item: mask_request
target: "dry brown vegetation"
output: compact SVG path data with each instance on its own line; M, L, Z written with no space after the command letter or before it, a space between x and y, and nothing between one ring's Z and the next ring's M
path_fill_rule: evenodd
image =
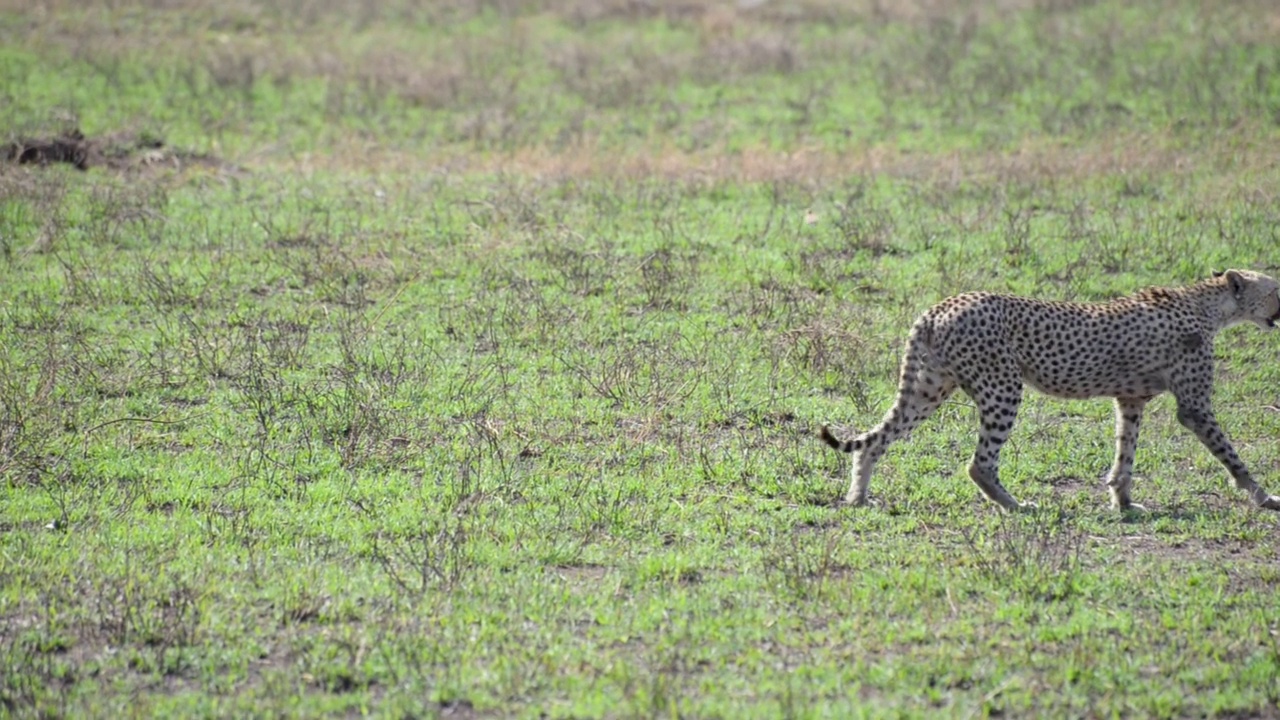
M895 116L906 99L935 103L961 127L967 115L977 122L1026 90L1035 70L1012 60L997 28L1018 13L1039 12L1036 31L1047 48L1089 47L1102 82L1116 73L1106 59L1141 36L1162 34L1167 28L1085 20L1089 3L1049 0L993 2L634 2L532 2L372 3L304 0L280 5L186 2L114 3L13 5L6 10L20 13L5 32L33 50L97 66L112 83L127 82L137 61L173 72L172 102L183 102L177 92L203 93L206 86L253 103L267 86L289 98L315 82L324 83L322 110L331 120L363 116L367 121L325 132L325 152L283 150L292 130L265 144L247 145L235 133L253 132L254 115L203 120L214 141L196 154L233 155L230 160L397 172L415 167L576 177L642 177L758 181L829 181L843 175L871 173L965 179L1036 173L1081 177L1127 172L1184 171L1223 158L1228 146L1243 173L1266 162L1266 117L1251 114L1222 118L1219 127L1189 143L1186 129L1141 123L1125 103L1076 103L1041 109L1044 132L1021 133L953 150L901 146L895 136L920 124ZM788 108L782 137L760 137L731 113L677 99L676 88L691 82L704 87L776 75L800 80L779 99L747 95L734 102ZM1280 36L1280 12L1263 2L1203 3L1197 15L1206 28L1205 62L1214 65L1221 42L1272 43ZM841 97L849 86L866 81L836 70L839 56L876 65L882 131L861 130L845 141L813 124L840 106L852 122L870 97ZM1159 65L1141 70L1148 83L1188 83L1197 90L1222 82L1206 68L1202 79ZM439 123L416 130L387 122L400 105L439 115ZM664 20L672 39L663 46L615 21ZM554 25L591 30L595 36L547 38L545 30ZM564 94L564 106L537 108L529 102L549 90ZM464 23L465 31L424 38L420 27ZM658 123L617 134L636 114L655 114ZM1253 82L1266 86L1280 70L1260 63ZM977 76L958 78L961 64L986 56ZM47 124L11 129L27 138L49 134ZM832 31L813 37L796 30L827 24ZM951 93L946 89L957 80L985 84ZM85 129L93 136L122 131L117 127ZM1203 100L1210 109L1222 103L1212 93ZM74 108L58 111L74 120Z
M883 176L933 183L1031 183L1062 180L1081 181L1119 176L1177 173L1195 176L1206 170L1235 173L1241 179L1272 172L1280 161L1268 150L1269 142L1256 126L1248 125L1222 133L1194 148L1167 137L1135 134L1068 143L1055 140L1030 140L1018 148L961 150L937 153L906 151L880 146L841 152L818 146L781 151L766 147L704 150L691 153L669 145L618 154L584 145L571 154L540 148L519 149L500 156L481 156L451 152L422 156L373 145L336 149L332 155L310 155L288 164L301 171L446 172L486 174L511 173L549 181L580 180L663 180L713 184L725 182L827 184L853 176ZM1234 182L1219 191L1234 190Z

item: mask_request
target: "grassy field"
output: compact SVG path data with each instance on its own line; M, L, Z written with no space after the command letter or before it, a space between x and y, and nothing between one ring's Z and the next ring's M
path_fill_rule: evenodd
M891 403L901 347L912 319L936 299L976 288L1082 301L1195 280L1221 268L1280 269L1280 11L1271 1L938 0L934 2L518 0L22 2L0 3L0 352L0 716L759 717L1280 717L1280 528L1275 514L1253 508L1205 449L1175 421L1171 397L1152 403L1139 447L1134 495L1150 512L1121 518L1106 507L1113 426L1110 402L1028 398L1002 463L1006 486L1041 511L1006 517L965 476L977 414L960 394L880 464L871 489L879 508L842 508L848 460L814 439L822 422L868 428ZM1238 327L1219 336L1216 411L1263 485L1280 491L1280 336ZM76 146L82 166L15 162L59 135Z

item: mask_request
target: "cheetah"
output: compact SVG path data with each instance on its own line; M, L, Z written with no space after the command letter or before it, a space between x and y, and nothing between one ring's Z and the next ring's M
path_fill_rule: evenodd
M1144 509L1130 499L1131 476L1140 422L1146 403L1166 390L1176 398L1178 421L1198 438L1228 470L1236 485L1260 507L1280 511L1280 496L1271 495L1257 483L1220 428L1211 406L1214 336L1225 327L1251 322L1263 329L1273 329L1280 318L1280 284L1269 276L1246 270L1228 270L1186 287L1148 289L1104 303L1053 302L986 292L963 293L936 304L915 321L905 345L896 400L879 425L853 439L839 440L825 424L819 436L833 448L855 455L847 504L866 505L871 472L891 442L907 436L959 387L973 400L980 414L979 440L967 473L984 495L1008 512L1035 506L1017 501L1001 484L998 473L1000 452L1014 423L1026 384L1052 396L1068 398L1114 397L1116 425L1114 462L1106 477L1112 506L1121 511Z

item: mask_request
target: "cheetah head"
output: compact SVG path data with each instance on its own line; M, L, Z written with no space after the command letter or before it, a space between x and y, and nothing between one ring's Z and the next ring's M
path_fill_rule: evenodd
M1266 275L1246 270L1228 270L1221 273L1214 273L1215 278L1222 278L1226 286L1231 290L1236 306L1234 322L1252 322L1264 329L1274 329L1280 318L1280 283Z

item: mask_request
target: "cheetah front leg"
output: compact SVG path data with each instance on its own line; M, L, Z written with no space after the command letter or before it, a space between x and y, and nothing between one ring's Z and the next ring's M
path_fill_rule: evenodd
M1184 383L1182 387L1175 387L1174 392L1177 403L1177 419L1185 427L1193 432L1202 443L1229 471L1237 488L1248 493L1255 504L1265 509L1280 510L1280 496L1271 495L1256 482L1245 465L1240 459L1218 423L1210 405L1208 382Z
M1106 482L1110 489L1111 503L1114 508L1122 511L1131 510L1144 511L1145 507L1132 502L1130 495L1132 472L1141 420L1145 406L1151 398L1115 398L1115 406L1116 428L1115 432L1116 444L1114 463L1108 474Z

